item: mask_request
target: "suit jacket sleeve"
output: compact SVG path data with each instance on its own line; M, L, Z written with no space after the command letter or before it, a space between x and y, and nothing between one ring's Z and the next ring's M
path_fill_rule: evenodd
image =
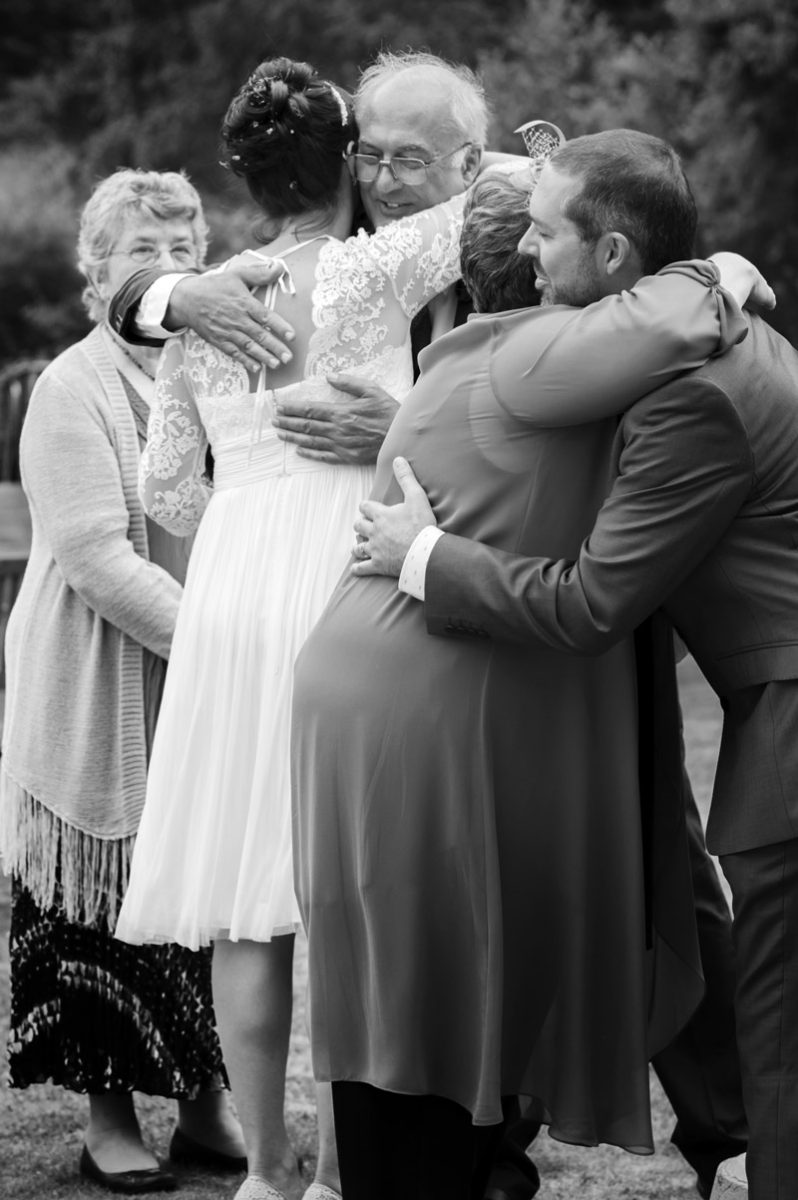
M132 344L159 346L163 345L163 340L150 338L139 334L135 324L140 301L145 292L157 279L170 272L158 268L146 267L137 271L126 280L111 299L108 318L112 328L126 341Z
M426 569L425 610L428 631L435 634L467 634L543 644L574 653L600 653L640 624L713 548L739 509L750 487L753 465L746 432L726 394L709 381L692 376L682 378L650 394L627 411L619 431L620 450L616 480L575 563L511 554L449 534L437 540Z

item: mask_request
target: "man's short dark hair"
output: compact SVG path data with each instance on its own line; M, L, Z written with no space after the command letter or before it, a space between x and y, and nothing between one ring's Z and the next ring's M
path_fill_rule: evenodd
M497 312L536 305L540 300L535 287L535 273L531 258L518 252L518 242L529 227L528 194L502 176L489 175L476 181L466 202L461 240L461 267L463 279L478 312Z
M567 142L551 156L550 165L560 173L573 177L580 185L565 203L563 214L576 225L585 241L593 245L603 233L612 231L624 234L640 255L643 274L653 274L670 262L693 257L697 220L696 205L678 155L668 143L651 135L628 129L617 129L579 137Z

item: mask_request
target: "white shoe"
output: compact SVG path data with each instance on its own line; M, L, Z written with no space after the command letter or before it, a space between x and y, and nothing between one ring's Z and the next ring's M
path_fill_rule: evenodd
M273 1186L262 1176L252 1174L248 1175L235 1194L234 1200L286 1200L284 1193Z

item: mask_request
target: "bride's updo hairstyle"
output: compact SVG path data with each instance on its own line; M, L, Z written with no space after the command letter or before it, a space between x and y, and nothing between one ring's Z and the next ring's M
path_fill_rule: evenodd
M358 138L350 95L335 85L320 78L309 64L280 57L262 62L233 98L222 124L223 165L246 181L251 195L267 216L275 219L335 205L340 184L343 159L348 144Z

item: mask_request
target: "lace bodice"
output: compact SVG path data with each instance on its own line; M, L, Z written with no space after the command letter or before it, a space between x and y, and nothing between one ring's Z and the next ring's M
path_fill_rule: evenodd
M319 251L311 300L313 329L304 366L309 398L334 402L338 393L325 382L329 372L355 374L381 385L400 401L413 384L409 332L411 319L420 309L459 277L459 242L464 198L460 195L440 205L391 224L370 235L362 231L343 242L328 238ZM212 491L203 474L206 446L218 455L224 448L254 437L277 437L268 423L270 405L285 392L302 393L302 383L271 391L266 380L265 397L251 391L246 369L190 331L167 343L159 366L147 440L140 467L140 494L145 508L151 517L174 533L188 534L196 528Z

